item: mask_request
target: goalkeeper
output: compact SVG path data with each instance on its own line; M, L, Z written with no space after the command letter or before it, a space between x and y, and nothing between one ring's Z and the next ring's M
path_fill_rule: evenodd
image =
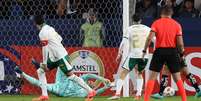
M34 85L39 87L42 86L46 86L47 90L53 94L62 97L86 97L88 94L86 90L73 81L65 77L65 75L61 70L59 67L57 70L55 83L49 84L44 84L38 80L30 76L25 73L18 67L17 68L16 66L15 71L20 74L29 82ZM110 82L109 80L94 74L85 74L81 76L81 77L87 84L93 88L94 88L94 83L89 82L89 79L94 79L100 81L104 84L104 87L100 88L96 90L97 94L97 95L102 93L107 89L109 88ZM37 65L37 64L34 60L33 62L32 60L33 64ZM39 64L38 65L39 67Z

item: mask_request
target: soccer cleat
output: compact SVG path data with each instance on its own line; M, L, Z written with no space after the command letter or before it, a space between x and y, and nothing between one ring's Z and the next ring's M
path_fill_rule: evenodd
M199 98L200 96L201 98L201 89L198 93L197 91L195 97Z
M85 101L93 101L93 97L96 96L96 91L94 90L90 92L89 91L87 98L86 97Z
M33 57L31 61L32 63L35 67L37 69L41 68L40 67L40 65Z
M48 101L49 100L48 96L41 96L37 98L33 98L32 101Z
M135 95L134 100L140 100L141 96L136 96Z
M116 100L120 99L120 95L115 95L109 98L107 99L110 100Z
M158 93L154 94L151 96L151 97L155 99L163 99L164 97Z
M16 72L20 74L22 74L23 73L21 69L17 66L14 68L15 72Z

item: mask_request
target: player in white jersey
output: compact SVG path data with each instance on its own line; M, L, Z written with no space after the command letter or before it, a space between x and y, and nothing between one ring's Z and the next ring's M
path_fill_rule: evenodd
M141 23L141 19L138 13L133 16L134 25L130 26L127 30L126 34L123 36L123 40L124 44L129 46L128 51L127 57L122 66L123 69L120 74L120 79L117 80L116 87L116 92L114 96L108 99L114 100L120 98L120 95L122 87L123 86L125 77L127 76L129 72L133 70L134 67L136 70L137 75L138 73L137 80L137 91L135 99L137 100L140 98L143 85L143 82L142 73L146 65L148 60L148 55L143 61L142 56L143 50L145 43L150 31L150 28L142 24ZM121 56L121 52L120 51L118 57L120 57Z
M96 94L96 92L92 89L80 78L74 74L73 74L72 70L72 66L69 64L68 59L68 54L66 50L62 44L62 37L56 32L54 28L46 24L45 23L43 17L44 16L38 15L34 17L34 23L39 30L40 30L39 37L41 42L42 48L43 61L41 64L40 68L37 68L38 75L39 79L43 84L47 84L47 81L45 76L45 72L53 69L59 67L62 71L68 78L69 79L75 82L85 89L88 93L88 95L87 100L91 100ZM32 100L36 101L41 101L48 100L48 95L46 86L41 85L42 92L42 96L41 96L38 98Z

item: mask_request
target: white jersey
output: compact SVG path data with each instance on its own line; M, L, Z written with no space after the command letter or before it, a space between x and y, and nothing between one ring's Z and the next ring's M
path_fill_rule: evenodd
M129 54L128 54L130 58L141 58L143 53L142 51L143 51L146 41L147 38L151 30L149 27L141 24L136 24L138 25L133 25L128 28L127 31L126 35L123 37L127 37L129 41ZM145 57L146 58L148 58L147 54Z
M62 38L55 30L54 28L48 25L44 25L41 30L39 34L39 37L41 42L43 46L42 50L43 58L43 63L46 64L47 64L47 61L49 57L51 61L55 62L63 58L68 54L66 50L62 44L63 43L61 43L63 39Z

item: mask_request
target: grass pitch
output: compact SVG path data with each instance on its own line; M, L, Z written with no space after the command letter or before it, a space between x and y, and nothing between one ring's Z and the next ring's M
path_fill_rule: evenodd
M33 98L38 96L21 95L0 95L0 101L31 101L32 99ZM50 101L84 101L84 98L65 98L53 96L51 96L50 99ZM162 100L151 99L151 101L181 101L181 99L178 95L177 97L166 97ZM109 97L97 97L92 101L111 101L106 99ZM192 96L188 96L188 100L186 101L201 101L201 98L199 98L199 99ZM119 100L116 101L133 101L135 100L131 97L127 98L122 98ZM143 99L142 97L140 101L143 101Z

